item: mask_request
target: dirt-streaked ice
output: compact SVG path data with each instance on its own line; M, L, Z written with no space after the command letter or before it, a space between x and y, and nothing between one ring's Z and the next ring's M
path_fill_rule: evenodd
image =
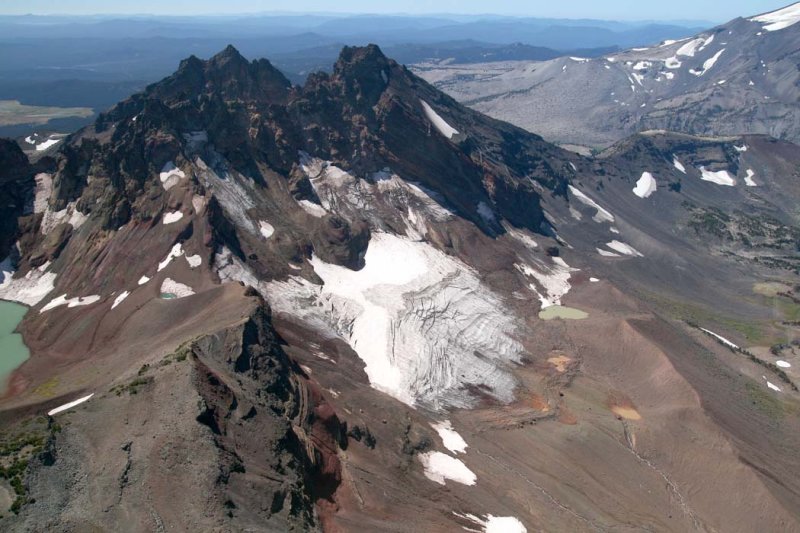
M187 285L178 282L170 278L165 278L160 288L160 292L163 294L172 294L177 298L181 298L193 295L195 292L192 288Z

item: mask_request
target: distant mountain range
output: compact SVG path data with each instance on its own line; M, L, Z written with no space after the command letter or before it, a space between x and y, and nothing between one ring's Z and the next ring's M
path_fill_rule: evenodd
M557 142L603 147L637 131L660 129L707 135L722 134L761 133L800 142L800 23L800 3L783 9L766 15L740 18L685 39L671 39L643 48L635 48L598 58L580 57L562 57L550 61L457 65L451 63L418 65L418 73L461 101L495 117L509 121Z
M377 43L403 63L449 59L462 63L501 60L547 60L567 54L593 57L627 47L643 45L658 39L679 38L693 34L706 25L691 22L668 24L502 17L328 16L255 15L246 17L80 17L0 16L0 99L18 100L27 105L89 106L99 111L172 72L185 56L209 57L230 43L250 57L269 57L293 83L302 83L310 72L330 69L343 46ZM29 128L0 128L0 135L27 135ZM52 129L85 125L87 121L54 124ZM51 91L53 82L66 86L65 91Z

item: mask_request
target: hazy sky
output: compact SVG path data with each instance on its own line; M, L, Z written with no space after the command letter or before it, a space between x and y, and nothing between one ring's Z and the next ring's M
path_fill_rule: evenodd
M489 13L568 18L592 18L626 20L656 19L660 20L699 19L720 22L740 16L746 16L776 9L787 4L789 0L553 0L299 0L284 1L276 0L0 0L0 14L50 14L54 13L83 14L133 13L172 14L248 13L270 11L292 11L371 13Z

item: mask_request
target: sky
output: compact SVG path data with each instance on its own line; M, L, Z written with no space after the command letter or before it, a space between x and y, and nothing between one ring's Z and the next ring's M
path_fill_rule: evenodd
M564 18L587 18L617 20L701 20L723 22L739 16L747 16L777 9L787 4L790 0L543 0L303 0L283 1L279 0L0 0L0 14L157 14L161 15L176 14L186 15L248 13L281 11L286 12L398 13L419 14L431 13L498 14Z

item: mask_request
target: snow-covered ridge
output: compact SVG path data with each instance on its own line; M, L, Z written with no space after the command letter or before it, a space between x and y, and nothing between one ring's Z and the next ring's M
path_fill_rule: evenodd
M422 106L425 114L428 119L442 135L451 140L453 136L459 134L459 131L451 126L439 115L435 112L427 102L420 100Z
M800 3L796 3L787 7L749 19L751 21L765 23L762 30L769 31L778 31L789 27L800 21Z

